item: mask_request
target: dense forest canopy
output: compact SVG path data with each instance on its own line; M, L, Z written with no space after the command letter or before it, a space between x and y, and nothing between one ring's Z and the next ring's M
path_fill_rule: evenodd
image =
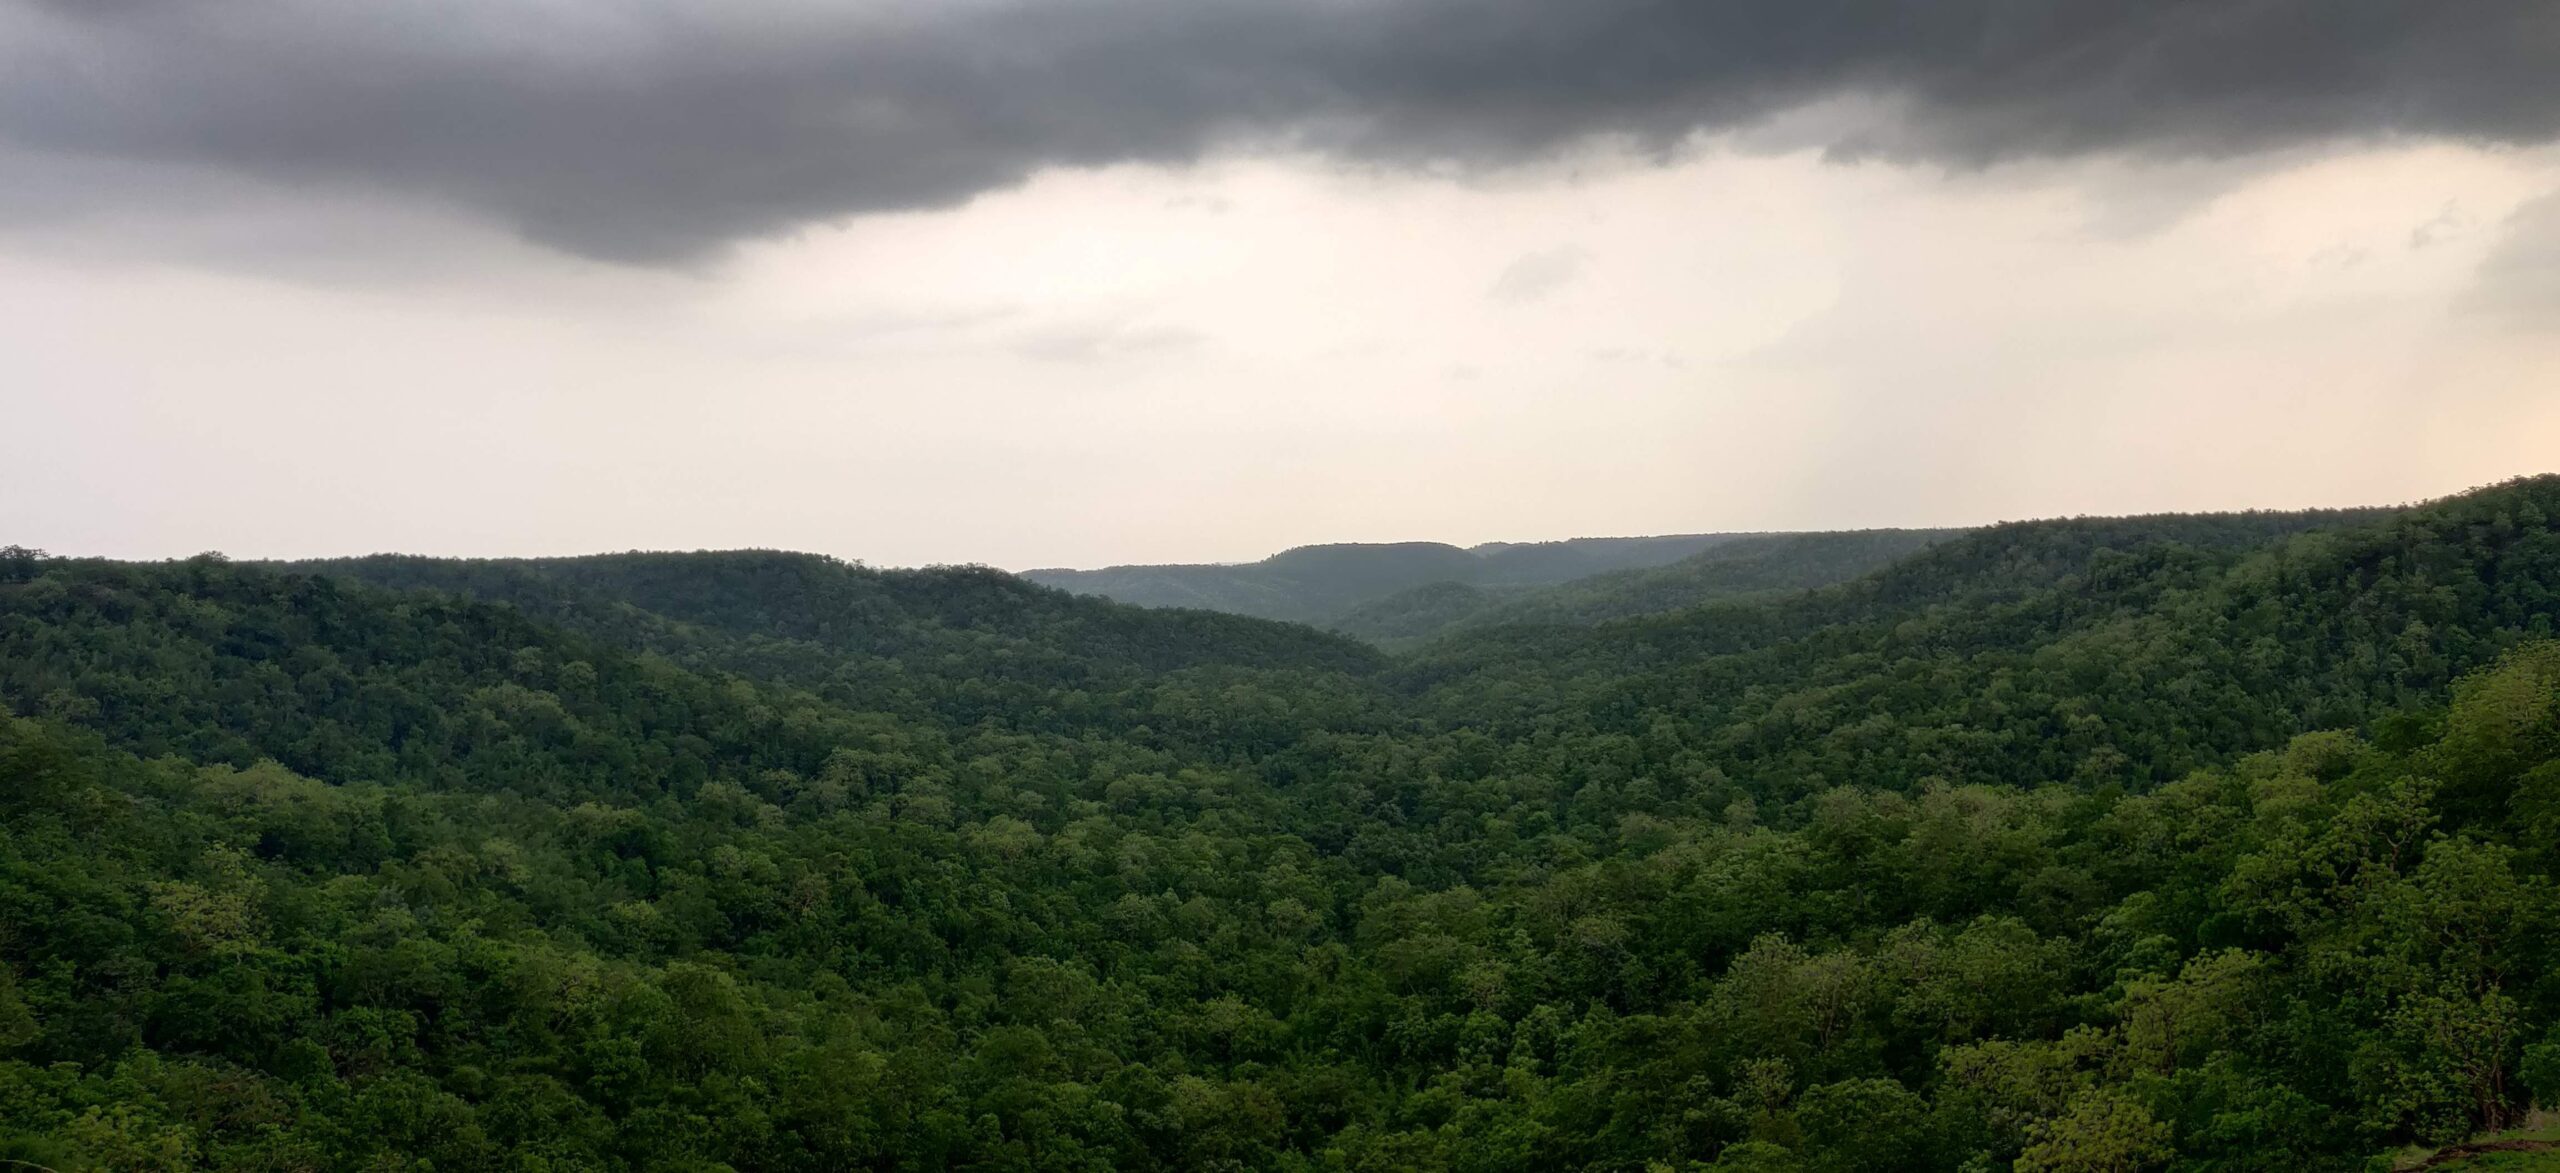
M1432 621L1391 655L1309 627L1193 610L1149 610L967 568L879 571L799 554L619 555L524 562L393 558L266 566L211 556L156 565L0 551L0 1159L57 1169L2359 1170L2405 1144L2442 1144L2560 1105L2560 477L2509 483L2404 510L2052 520L1927 535L1736 539L1687 562L1504 599L1470 622ZM1407 610L1475 616L1476 598L1444 590Z

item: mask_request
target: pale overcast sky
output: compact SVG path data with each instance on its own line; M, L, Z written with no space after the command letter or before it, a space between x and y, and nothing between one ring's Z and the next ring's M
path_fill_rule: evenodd
M2394 503L2560 466L2560 6L2536 3L1764 0L982 0L844 5L693 0L0 0L0 542L97 555L541 554L634 548L781 546L893 564L973 560L1009 567L1251 559L1292 544L1966 523L2057 514Z

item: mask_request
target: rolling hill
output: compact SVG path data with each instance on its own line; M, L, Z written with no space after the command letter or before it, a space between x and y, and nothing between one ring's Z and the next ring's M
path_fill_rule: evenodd
M1415 588L1446 581L1493 589L1545 586L1612 571L1670 563L1742 535L1706 534L1635 538L1594 538L1536 543L1495 543L1466 548L1430 542L1314 545L1292 549L1251 564L1135 565L1092 570L1038 569L1023 572L1024 578L1049 586L1142 606L1196 608L1322 625L1358 607Z
M1326 626L1389 647L1408 646L1447 632L1470 627L1529 624L1586 625L1614 619L1678 610L1709 602L1757 594L1807 590L1853 579L1965 531L1957 530L1878 530L1738 536L1666 566L1599 573L1540 588L1506 590L1442 581L1362 604Z

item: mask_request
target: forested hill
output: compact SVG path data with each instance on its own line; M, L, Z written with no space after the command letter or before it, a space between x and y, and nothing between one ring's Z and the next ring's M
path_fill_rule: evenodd
M1317 545L1295 548L1254 563L1230 565L1130 565L1095 570L1037 569L1022 576L1045 585L1149 607L1189 607L1324 625L1368 603L1429 584L1456 583L1498 590L1550 585L1623 569L1665 565L1743 535L1702 534L1629 538L1594 538L1534 543L1494 543L1468 548L1428 542Z
M1579 625L1679 610L1726 599L1811 589L1852 580L1965 532L1961 530L1871 530L1822 533L1737 536L1667 566L1594 574L1543 588L1518 589L1438 582L1368 602L1334 619L1328 627L1390 647L1409 647L1452 631L1487 626L1556 624Z
M1660 760L1681 756L1750 778L1755 793L1797 796L1847 782L1909 789L1934 781L2038 779L2136 785L2166 781L2229 753L2277 743L2300 731L2362 724L2425 699L2518 641L2552 635L2560 555L2548 518L2560 515L2560 479L2542 477L2399 514L2271 514L2018 523L1952 540L1867 579L1789 599L1709 607L1584 629L1506 628L1436 644L1403 670L1443 717L1516 734L1558 728L1649 737Z
M955 721L1050 706L1053 691L1115 688L1148 675L1208 668L1368 673L1384 663L1376 653L1354 641L1292 625L1197 610L1137 608L1069 594L978 566L881 571L811 554L752 551L640 553L549 559L441 559L383 556L293 564L292 571L345 577L389 588L437 590L510 605L537 619L621 646L646 649L695 668L726 671L803 686L857 707L884 708L924 699Z
M358 560L318 574L205 559L142 566L0 553L0 1162L80 1169L2357 1170L2404 1144L2450 1142L2560 1100L2560 478L2538 478L2397 512L2024 522L1949 539L1850 583L1599 623L1471 629L1396 661L1303 628L1112 607L970 571L893 574L777 555L637 556L549 563Z
M293 564L290 569L350 577L392 588L445 590L518 605L530 613L574 626L604 625L616 603L733 637L797 641L836 653L932 660L955 655L1006 658L1070 655L1081 661L1160 671L1214 664L1260 667L1354 669L1375 665L1376 657L1354 643L1293 627L1196 610L1136 608L1085 598L982 567L958 566L906 570L869 568L818 555L744 550L683 553L637 553L542 559L432 559L391 555Z
M1872 625L1940 615L1991 616L2039 599L2049 604L2098 590L2115 592L2104 605L2126 605L2140 590L2164 587L2171 567L2198 574L2226 568L2299 537L2326 532L2377 535L2404 510L2368 509L2058 519L2005 523L1970 531L1870 531L1883 534L1928 534L1915 551L1872 571L1811 590L1762 592L1657 610L1609 598L1586 614L1549 615L1544 622L1465 624L1479 629L1425 647L1410 660L1435 675L1472 663L1541 662L1563 655L1615 670L1666 658L1684 660L1764 647L1774 641L1827 632L1839 642L1872 636ZM2423 514L2523 501L2529 508L2547 479L2518 482L2439 503ZM1865 557L1870 539L1832 543L1814 539L1859 539L1856 533L1804 536L1777 546L1782 565L1796 550L1839 551L1822 557L1835 564ZM1554 594L1569 600L1587 584L1574 584ZM2157 569L2128 574L2124 568L2137 563Z

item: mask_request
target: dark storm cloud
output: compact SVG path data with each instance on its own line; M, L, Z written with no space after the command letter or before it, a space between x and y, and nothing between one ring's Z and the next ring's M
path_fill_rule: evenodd
M66 157L179 164L285 184L325 184L439 200L569 251L625 261L683 261L731 241L846 213L935 206L1012 183L1044 165L1183 160L1225 143L1290 144L1383 163L1516 161L1590 134L1614 134L1653 148L1833 96L1876 99L1825 143L1839 152L1970 163L2107 150L2217 157L2341 136L2408 134L2533 143L2560 137L2560 4L2535 0L975 0L855 7L703 0L378 0L0 0L0 139L15 147L14 172ZM101 189L96 201L141 200L151 193Z

